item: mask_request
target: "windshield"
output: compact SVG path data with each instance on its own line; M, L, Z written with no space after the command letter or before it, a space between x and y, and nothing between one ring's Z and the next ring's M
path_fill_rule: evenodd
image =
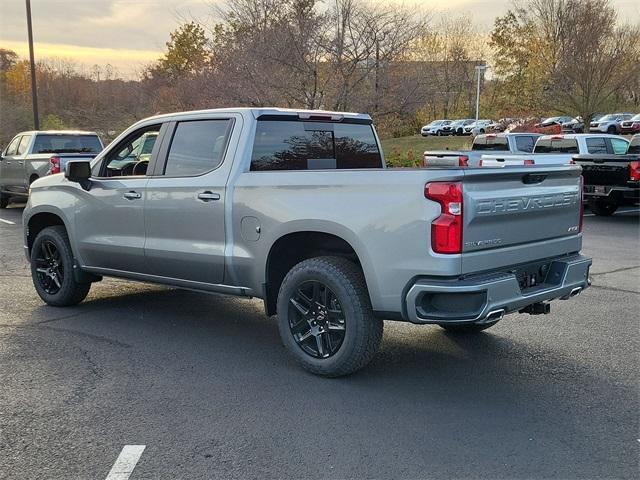
M97 153L102 150L102 146L97 135L54 134L38 134L35 140L32 153Z
M599 119L601 121L612 121L617 119L619 117L616 115L609 114L604 116Z

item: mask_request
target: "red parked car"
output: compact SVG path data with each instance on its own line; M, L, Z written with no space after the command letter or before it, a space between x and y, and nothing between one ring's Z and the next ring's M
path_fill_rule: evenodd
M640 114L637 114L630 119L621 122L621 134L633 134L640 133Z

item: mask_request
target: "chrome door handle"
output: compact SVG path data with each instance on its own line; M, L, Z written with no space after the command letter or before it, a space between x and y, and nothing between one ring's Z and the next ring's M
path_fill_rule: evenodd
M133 191L130 191L123 194L123 198L130 200L136 199L140 199L141 198L141 194L137 192Z
M197 198L201 200L206 202L214 200L219 200L220 198L220 194L211 192L212 191L205 191L199 194L198 194Z
M20 165L24 165L24 161L18 161L19 166Z

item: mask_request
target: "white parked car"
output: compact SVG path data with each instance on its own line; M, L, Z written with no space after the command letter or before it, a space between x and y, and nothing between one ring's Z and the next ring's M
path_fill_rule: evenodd
M421 128L421 135L424 136L435 135L439 136L443 134L443 127L451 124L453 120L442 119L444 120L435 120Z
M486 119L482 119L468 125L464 127L464 133L468 135L470 134L473 135L484 134L489 128L489 126L494 124L493 120Z
M621 132L621 123L626 120L630 120L634 115L633 113L615 113L607 115L596 121L592 121L590 124L589 132L597 133L596 132L612 134L617 134Z

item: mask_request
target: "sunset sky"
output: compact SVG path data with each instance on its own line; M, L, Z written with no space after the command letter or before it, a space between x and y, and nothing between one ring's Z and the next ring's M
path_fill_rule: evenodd
M221 3L221 0L41 0L32 0L32 10L36 58L57 57L71 60L89 67L94 64L112 64L123 77L133 77L148 63L160 55L170 32L183 20L194 18L203 21L209 18L213 24L213 4ZM416 0L403 2L407 5L415 5L437 13L468 14L478 26L489 30L495 16L502 14L512 5L511 0ZM21 56L28 56L25 4L24 0L0 0L0 47L14 50ZM640 0L612 0L622 19L637 22L640 18Z

